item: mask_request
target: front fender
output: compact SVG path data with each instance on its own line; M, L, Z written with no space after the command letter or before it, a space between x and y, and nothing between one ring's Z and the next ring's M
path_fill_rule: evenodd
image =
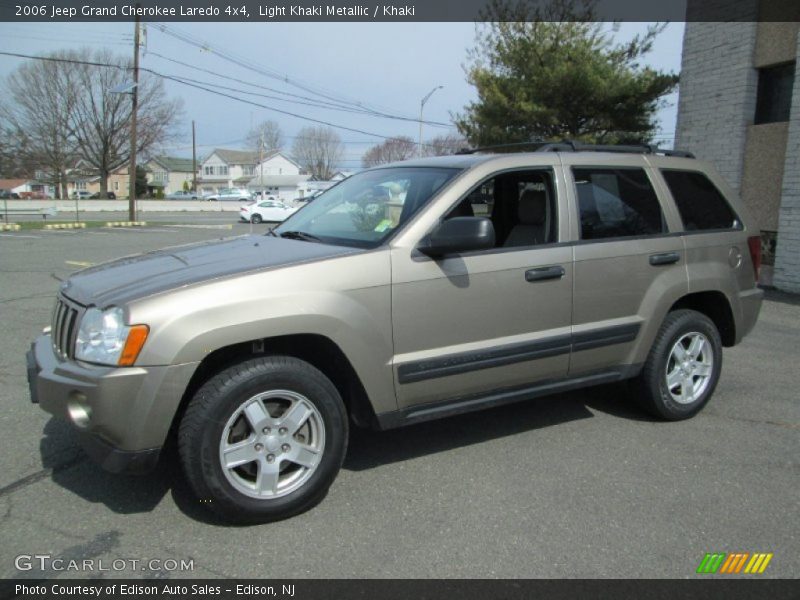
M130 323L147 323L152 329L137 363L143 365L181 364L201 361L212 352L232 345L259 339L296 334L314 334L326 337L339 346L354 368L377 412L396 409L391 367L392 347L389 256L387 252L376 251L318 262L250 274L189 287L146 299L130 307Z

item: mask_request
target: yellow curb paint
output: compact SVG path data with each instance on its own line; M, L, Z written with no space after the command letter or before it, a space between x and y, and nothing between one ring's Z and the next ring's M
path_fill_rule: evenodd
M82 261L73 261L67 260L66 259L65 264L75 266L84 267L88 267L93 266L94 263Z

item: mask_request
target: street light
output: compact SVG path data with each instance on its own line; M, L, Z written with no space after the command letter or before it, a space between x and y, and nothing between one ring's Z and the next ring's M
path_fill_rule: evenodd
M418 152L418 156L422 156L423 123L423 110L426 103L429 99L437 90L441 89L445 86L439 85L431 90L428 94L423 97L420 104L419 129L419 137Z

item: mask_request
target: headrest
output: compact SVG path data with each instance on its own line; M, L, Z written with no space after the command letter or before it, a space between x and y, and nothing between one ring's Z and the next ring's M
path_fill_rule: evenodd
M526 189L521 196L519 200L518 213L520 224L529 225L543 225L546 219L547 205L547 192L538 190Z

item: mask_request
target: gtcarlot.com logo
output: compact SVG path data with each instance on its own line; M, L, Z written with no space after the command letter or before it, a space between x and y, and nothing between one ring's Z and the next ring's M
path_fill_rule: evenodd
M696 571L699 574L763 574L773 557L773 553L754 553L740 552L738 553L706 553Z
M155 558L151 559L119 558L109 560L103 559L66 559L46 554L23 554L15 557L14 565L18 571L29 571L33 570L50 571L85 572L108 571L194 571L194 559L175 559L169 558L163 559Z

